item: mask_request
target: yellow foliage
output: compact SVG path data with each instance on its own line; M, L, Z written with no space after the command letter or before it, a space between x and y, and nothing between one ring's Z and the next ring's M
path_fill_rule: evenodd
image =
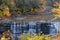
M28 37L27 40L34 40L32 38Z
M37 9L33 10L36 12L39 10Z
M0 9L0 18L2 18L3 17L3 13Z
M60 27L58 27L58 32L60 32Z
M45 40L50 40L50 38L51 37L47 36L46 35Z
M60 17L60 2L58 3L57 1L54 5L54 6L58 6L58 8L54 8L51 10L53 13L57 13L56 14L52 14L56 17Z
M8 6L4 6L3 14L8 17L12 16L11 15L9 11L9 7Z
M26 38L25 36L27 35L23 36L23 34L21 38L23 40L27 39L25 40L50 40L50 37L48 36L43 35L45 34L39 35L35 34L34 36L28 37L28 34ZM24 37L24 38L23 39L23 37Z
M58 6L59 9L60 7L60 2L55 2L54 6Z
M43 33L40 37L39 35L39 40L41 40L45 39L45 37Z
M60 9L54 8L53 7L52 12L57 14L53 14L54 16L59 17L60 17Z
M39 36L37 35L36 34L33 38L33 40L39 40Z
M53 7L52 12L58 13L57 12L59 13L60 11L60 9L54 8Z
M1 40L7 40L4 35L2 38L1 36Z

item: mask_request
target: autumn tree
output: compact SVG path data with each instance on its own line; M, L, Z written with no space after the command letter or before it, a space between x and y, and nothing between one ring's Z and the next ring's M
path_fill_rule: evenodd
M57 2L53 5L56 6L57 6L57 8L53 8L52 11L54 14L52 14L56 17L60 17L60 2Z
M51 11L55 17L55 18L52 19L52 21L59 17L60 17L60 2L54 2L56 3L52 5L57 7L55 9L54 7Z
M9 7L6 5L5 4L3 12L4 16L10 17L11 15L10 10L9 12Z
M3 16L3 14L1 10L0 11L0 20Z
M1 2L0 9L0 17L10 17L11 15L9 7L10 4L6 2L9 2L9 0L1 0L2 4Z

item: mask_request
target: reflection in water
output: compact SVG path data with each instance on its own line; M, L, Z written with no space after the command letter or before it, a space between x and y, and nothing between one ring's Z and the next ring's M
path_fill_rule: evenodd
M48 34L53 34L57 33L58 25L60 23L46 23L34 22L22 23L18 22L20 23L14 22L11 24L11 31L13 35L13 37L17 37L19 35L23 33L28 33L32 34L33 33L38 33L36 34L43 32L41 33Z
M8 30L9 29L11 29L11 31L12 34L14 38L19 39L16 37L23 33L28 33L32 35L34 33L39 34L40 33L49 34L53 34L58 33L58 27L60 27L60 23L56 22L48 23L36 22L26 22L28 23L22 22L15 22L11 23L11 24L12 25L8 24L1 24L7 27L8 25ZM0 33L5 30L5 29L7 30L6 28L3 28L4 30L2 30L1 25L0 26ZM9 28L10 26L11 26L12 27L10 28Z
M56 22L57 23L53 22L54 23L28 22L28 23L24 23L24 22L18 22L18 23L16 22L11 23L11 32L14 38L17 38L17 36L19 36L20 34L22 34L22 33L29 33L29 34L32 34L35 33L38 34L41 33L41 32L45 34L55 34L55 33L58 33L58 28L60 26L60 24ZM0 30L0 32L2 31ZM9 27L10 27L10 24ZM6 26L6 25L5 25ZM1 29L1 28L0 28Z

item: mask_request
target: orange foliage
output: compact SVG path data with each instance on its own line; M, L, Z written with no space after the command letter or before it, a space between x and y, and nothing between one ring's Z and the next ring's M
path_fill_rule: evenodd
M2 33L4 35L10 35L10 30L8 30Z
M54 6L58 6L59 9L60 7L60 2L55 2Z
M56 17L60 17L60 2L58 3L57 1L54 5L54 6L58 6L58 8L54 8L53 7L52 12L55 13L57 14L52 14Z

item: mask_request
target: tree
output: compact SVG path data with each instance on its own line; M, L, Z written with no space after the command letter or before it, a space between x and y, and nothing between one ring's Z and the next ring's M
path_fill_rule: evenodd
M6 5L5 4L3 12L4 16L10 17L11 15L10 10L9 12L9 7Z
M0 15L1 19L3 17L10 17L11 15L8 5L2 4L0 6Z
M0 20L3 16L3 8L0 4Z
M60 2L57 2L53 5L56 6L57 6L57 8L53 8L52 11L54 14L52 14L56 17L60 17Z
M60 2L54 2L56 3L52 5L57 7L58 8L53 8L51 11L55 17L55 19L54 17L51 21L55 20L56 18L60 17Z
M1 10L0 11L0 18L4 17L3 16L3 14Z
M45 5L46 0L15 0L16 5L20 10L21 8L20 12L23 14L31 12L34 12L38 9L43 7L43 5Z
M2 0L2 4L7 5L11 14L14 16L26 14L33 14L34 13L35 14L39 9L42 10L44 9L46 4L45 5L46 1L47 0Z

